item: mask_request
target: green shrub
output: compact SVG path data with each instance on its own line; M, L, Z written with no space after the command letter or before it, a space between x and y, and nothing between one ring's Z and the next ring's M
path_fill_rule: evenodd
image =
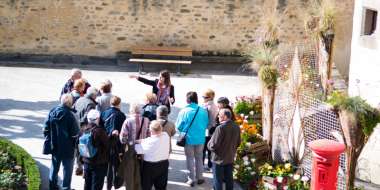
M250 112L255 110L254 104L244 101L240 101L235 104L234 111L236 114L240 114L249 115Z
M356 118L357 118L361 128L366 137L369 137L373 131L373 129L378 125L376 124L380 122L380 115L379 111L372 107L364 100L360 97L359 96L351 97L350 97L346 94L335 91L328 97L327 103L328 103L333 106L335 110L346 110L351 112L355 114Z
M0 175L0 189L4 188L9 189L23 189L22 186L24 185L25 181L25 177L23 173L21 172L17 172L19 173L9 170L4 170Z
M6 139L2 138L0 138L0 151L4 151L10 153L11 157L15 158L16 160L16 164L22 167L26 175L27 179L27 186L28 190L36 190L40 189L41 179L40 180L40 175L38 167L32 157L22 148ZM10 178L15 177L16 179L20 176L16 176L6 175L7 179ZM1 179L0 179L1 182L3 180Z

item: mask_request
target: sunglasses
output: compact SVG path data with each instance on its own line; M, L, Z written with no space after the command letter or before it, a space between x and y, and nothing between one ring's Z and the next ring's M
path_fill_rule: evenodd
M205 99L208 99L210 97L206 96L201 96Z

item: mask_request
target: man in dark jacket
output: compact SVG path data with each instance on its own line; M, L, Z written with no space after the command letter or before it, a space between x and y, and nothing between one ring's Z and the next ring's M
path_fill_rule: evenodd
M67 82L65 84L61 91L61 95L65 94L66 93L70 93L73 89L75 80L81 79L82 78L82 74L81 70L75 68L71 70L71 75ZM84 80L85 84L84 91L85 94L87 90L91 85L85 80Z
M95 87L90 87L84 97L80 97L75 103L74 105L74 109L76 110L77 117L79 120L80 129L81 129L87 125L87 115L90 110L96 108L96 103L95 99L97 95L98 91ZM76 152L76 160L77 158L76 165L76 169L75 174L78 175L82 175L83 173L83 168L82 164L79 160L79 155L77 150Z
M96 149L96 153L92 158L81 157L84 164L84 180L85 178L84 190L103 190L104 180L107 171L108 155L109 141L108 137L104 128L99 126L99 121L100 115L99 111L93 109L89 111L87 117L88 123L83 129L83 133L87 132L91 132L91 136L93 145Z
M71 180L73 168L74 158L74 151L75 143L79 130L78 124L74 115L71 108L72 106L72 96L69 94L63 94L61 97L61 104L50 111L47 119L44 125L44 134L45 138L50 138L51 144L52 163L49 174L49 190L58 190L58 172L62 162L63 168L63 180L62 189L67 190L71 189Z
M226 186L226 190L233 190L233 164L235 155L238 147L240 143L240 128L235 122L231 120L232 116L231 112L228 108L224 108L219 111L218 117L221 123L216 129L208 144L208 148L212 153L212 158L211 158L213 165L213 186L214 190L223 190L223 179L225 180Z
M121 99L116 96L112 96L110 100L111 107L109 108L101 114L101 123L103 124L109 138L110 143L109 154L109 159L107 173L107 189L110 190L115 185L115 189L121 187L119 186L123 185L116 181L116 173L120 163L119 158L119 154L123 153L123 149L118 137L120 133L124 121L125 121L126 117L124 113L120 111L121 105Z

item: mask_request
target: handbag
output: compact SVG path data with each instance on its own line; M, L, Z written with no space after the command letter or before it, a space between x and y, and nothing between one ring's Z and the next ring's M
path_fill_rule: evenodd
M43 147L42 154L47 155L52 154L53 152L52 136L52 132L51 129L52 131L51 125L52 125L50 121L49 123L49 127L48 125L49 130L48 131L48 135L46 135L46 138L45 136Z
M192 125L193 121L194 121L197 114L199 110L199 105L194 116L190 124L185 133L186 134L180 134L179 138L177 140L177 144L176 142L177 146L179 146L184 147L186 144L186 137L188 132Z
M42 154L47 155L52 154L52 147L51 140L50 136L46 136L44 141Z

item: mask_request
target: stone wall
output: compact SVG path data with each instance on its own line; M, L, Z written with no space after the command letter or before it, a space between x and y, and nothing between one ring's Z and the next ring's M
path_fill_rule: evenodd
M275 1L280 25L280 36L283 41L293 42L303 40L304 34L302 13L309 0L159 0L1 0L0 5L0 52L42 53L47 54L73 54L111 56L118 51L125 50L133 46L181 46L190 47L198 51L212 51L227 52L244 50L253 46L257 42L262 31L264 9ZM338 0L340 9L346 11L342 13L350 18L352 13L352 0ZM351 26L350 20L343 24Z

